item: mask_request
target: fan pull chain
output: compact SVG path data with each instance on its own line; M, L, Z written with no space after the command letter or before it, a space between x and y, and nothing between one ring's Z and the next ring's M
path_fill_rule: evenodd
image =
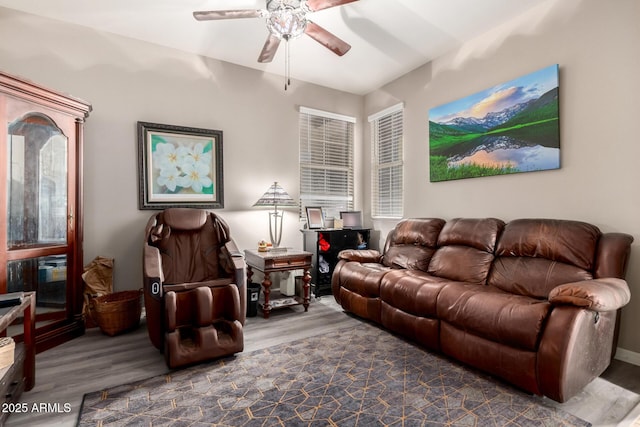
M290 55L289 40L287 39L285 43L285 88L284 86L285 92L291 83L290 80Z

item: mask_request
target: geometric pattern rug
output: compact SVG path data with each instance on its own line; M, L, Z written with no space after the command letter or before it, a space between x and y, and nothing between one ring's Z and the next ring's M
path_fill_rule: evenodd
M541 400L479 372L421 348L376 326L363 322L356 327L221 359L148 379L91 393L85 394L77 426L248 426L513 426L590 426L587 422L552 406L545 406Z

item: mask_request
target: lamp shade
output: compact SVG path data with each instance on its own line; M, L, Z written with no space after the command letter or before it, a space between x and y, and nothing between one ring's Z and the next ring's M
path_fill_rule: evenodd
M278 247L280 244L282 234L283 214L278 212L278 207L297 206L297 202L291 198L285 190L275 181L264 194L253 206L256 207L274 207L274 212L269 212L269 220L270 236L273 247Z
M256 207L273 207L294 206L298 206L298 203L275 181L264 194L260 198L253 206Z

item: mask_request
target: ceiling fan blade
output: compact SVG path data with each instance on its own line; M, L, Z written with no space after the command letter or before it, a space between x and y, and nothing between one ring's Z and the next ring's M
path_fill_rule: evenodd
M277 37L271 34L270 34L264 45L262 50L259 56L258 61L260 63L266 63L272 61L276 53L279 46L281 40Z
M261 10L222 10L218 11L197 11L192 13L195 19L200 21L211 20L236 19L249 18L255 18L263 16L264 12Z
M358 1L359 0L307 0L307 5L311 11L316 11L321 10L333 7L339 6L353 2Z
M333 34L313 22L307 20L307 24L305 33L318 42L338 55L342 56L350 50L351 46Z

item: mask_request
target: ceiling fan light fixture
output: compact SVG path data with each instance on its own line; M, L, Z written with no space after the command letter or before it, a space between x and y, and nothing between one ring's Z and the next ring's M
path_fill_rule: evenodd
M259 17L266 18L266 24L269 34L258 57L258 62L263 63L271 62L275 55L281 40L285 40L285 82L285 91L290 84L290 58L288 41L306 34L313 39L337 55L342 56L350 50L350 45L312 21L306 19L307 14L321 10L335 7L354 2L359 0L266 0L266 10L254 9L199 11L193 12L194 18L199 21L249 18L255 18Z
M290 6L282 5L279 9L271 12L267 19L267 28L274 36L287 41L301 36L305 32L307 23L304 12L299 9L295 9Z

